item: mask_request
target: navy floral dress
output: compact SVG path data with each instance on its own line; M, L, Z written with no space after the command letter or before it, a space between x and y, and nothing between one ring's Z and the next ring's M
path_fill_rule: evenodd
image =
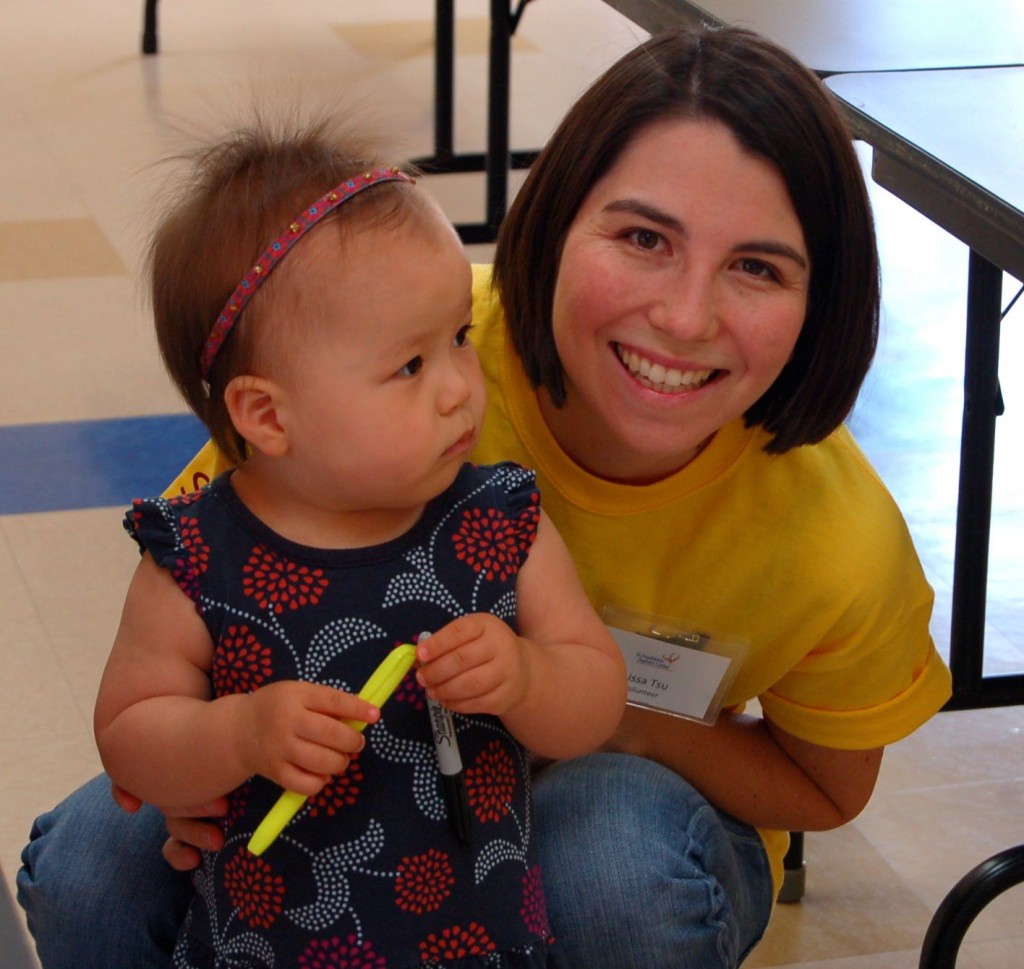
M261 857L247 851L248 838L282 792L274 783L256 775L231 794L224 849L206 854L194 877L195 895L172 961L175 967L305 967L309 969L399 969L415 966L528 968L546 966L551 941L533 833L527 753L494 716L454 716L473 821L468 844L459 842L448 816L423 692L410 673L366 732L366 747L290 823ZM225 474L198 492L177 498L137 501L126 517L127 530L193 601L213 640L212 684L216 696L251 691L280 678L317 681L356 693L389 650L468 612L486 611L516 625L516 576L536 535L540 501L532 474L513 464L478 467L466 464L451 489L433 501L412 531L384 545L351 550L324 550L297 545L272 532L243 506Z

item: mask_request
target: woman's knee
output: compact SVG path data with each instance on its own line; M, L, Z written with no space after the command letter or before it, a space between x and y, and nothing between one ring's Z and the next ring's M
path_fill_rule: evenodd
M81 787L35 822L17 874L18 899L45 969L127 966L144 967L165 965L189 895L188 877L174 871L162 859L161 848L165 835L162 815L150 806L133 815L125 814L110 797L110 780L101 775Z
M746 911L750 896L733 891L737 882L752 877L770 909L770 873L755 831L725 818L682 778L659 764L630 755L598 754L551 766L539 774L535 783L538 837L552 924L572 965L600 967L620 965L734 967L749 941L748 916L754 916L758 938L768 917Z

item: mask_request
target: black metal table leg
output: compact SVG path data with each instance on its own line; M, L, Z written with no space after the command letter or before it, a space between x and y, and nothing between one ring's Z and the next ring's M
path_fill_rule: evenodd
M950 666L953 678L953 695L945 709L963 709L1020 703L1024 674L983 677L983 667L986 601L996 420L1002 409L998 372L1003 270L971 250L969 266L963 414L951 621Z
M535 150L511 152L509 143L510 53L512 37L524 8L532 0L521 0L515 13L511 12L509 0L491 0L487 106L488 111L486 152L480 153L455 153L453 143L454 34L454 0L435 0L435 69L434 88L435 104L434 155L413 160L424 174L444 174L474 172L486 172L485 221L478 223L460 224L455 227L465 243L486 243L494 241L507 206L508 174L510 169L530 167L537 154Z
M155 54L158 50L157 21L157 0L145 0L144 13L144 22L141 46L142 54Z

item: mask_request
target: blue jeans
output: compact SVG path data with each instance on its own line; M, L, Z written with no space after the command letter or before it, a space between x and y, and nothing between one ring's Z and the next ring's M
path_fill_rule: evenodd
M755 830L715 810L676 774L652 762L622 754L595 754L546 767L534 779L537 827L550 919L566 965L575 969L734 969L762 936L772 909L772 885L767 857ZM164 969L191 894L189 877L170 870L159 853L165 834L161 816L150 807L133 816L122 813L110 798L108 778L98 777L78 790L35 824L17 876L18 893L44 969Z

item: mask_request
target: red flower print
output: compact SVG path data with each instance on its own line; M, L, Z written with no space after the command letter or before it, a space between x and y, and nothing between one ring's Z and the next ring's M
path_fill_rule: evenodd
M224 873L225 890L242 920L251 927L267 929L271 927L282 910L282 903L285 890L284 880L281 876L275 875L270 865L261 857L254 856L243 848L225 865Z
M430 849L425 854L404 858L399 866L395 886L395 903L400 908L418 915L438 909L450 893L455 880L448 855L435 849Z
M523 904L520 913L528 930L536 936L546 939L550 938L551 934L548 919L539 866L534 866L527 871L522 880L523 890Z
M183 516L180 521L180 544L187 554L187 560L197 574L206 571L209 565L210 553L209 547L203 540L197 518Z
M263 546L256 546L252 551L248 562L243 568L243 590L246 595L253 597L261 608L272 610L276 614L281 614L286 608L293 611L305 606L316 604L328 583L321 570L302 566L282 558Z
M414 710L423 710L426 706L424 689L417 681L414 674L410 673L400 683L393 695L394 701L411 704Z
M492 740L476 759L473 766L466 769L465 774L470 803L476 815L482 822L499 821L508 813L517 781L514 762L500 740Z
M344 942L337 936L324 939L312 940L298 958L297 965L301 969L386 969L386 959L382 956L377 956L370 942L359 942L355 935L350 935Z
M342 774L333 776L318 794L308 799L309 815L316 818L321 812L333 817L340 808L354 805L358 798L364 778L358 759L359 754L352 754L347 770Z
M219 696L252 692L262 685L272 673L271 650L257 639L255 634L245 625L236 626L230 625L222 636L215 652L211 672L215 695Z
M251 794L251 781L246 781L228 795L228 812L221 820L222 829L227 833L244 814Z
M490 581L496 580L505 581L518 571L522 550L519 525L497 509L486 509L474 508L463 511L460 526L453 536L453 542L457 557Z
M445 929L440 933L431 935L419 945L421 962L437 959L454 959L483 954L496 950L496 944L489 936L485 928L473 921L466 930L457 925Z

